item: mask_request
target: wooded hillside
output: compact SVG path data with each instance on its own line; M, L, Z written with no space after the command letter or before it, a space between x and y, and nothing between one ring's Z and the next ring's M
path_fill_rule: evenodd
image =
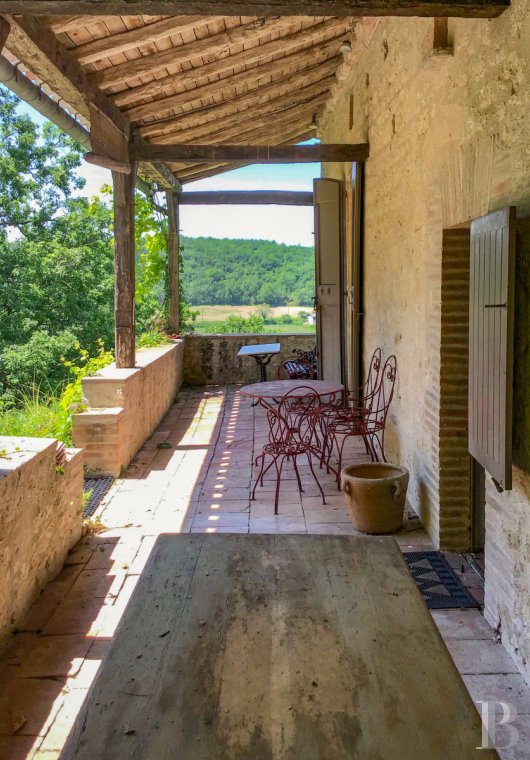
M182 239L183 250L183 283L186 300L194 305L227 304L237 305L252 304L286 305L290 302L300 305L312 305L314 293L314 250L310 247L282 245L272 241L256 240L200 238L189 238Z

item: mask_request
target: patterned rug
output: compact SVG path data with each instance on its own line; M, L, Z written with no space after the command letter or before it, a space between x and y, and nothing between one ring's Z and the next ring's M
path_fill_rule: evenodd
M420 591L429 609L440 609L477 608L478 604L465 588L454 571L440 552L432 551L410 552L404 553L405 559Z
M84 494L91 492L90 497L83 510L83 518L91 517L94 513L111 486L114 481L114 477L102 477L98 478L93 478L85 479L84 484Z

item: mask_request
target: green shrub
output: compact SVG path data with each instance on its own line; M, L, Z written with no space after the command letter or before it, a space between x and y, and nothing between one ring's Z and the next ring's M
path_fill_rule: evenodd
M215 332L223 334L244 334L261 333L265 332L265 326L263 317L257 314L252 314L247 318L237 315L231 315L225 320L217 324Z
M32 389L37 387L40 395L47 396L57 394L61 387L66 381L69 373L67 368L61 359L73 360L78 352L79 344L75 335L67 329L55 335L49 335L47 331L35 331L28 342L21 345L13 345L4 349L0 355L0 384L4 403L8 404L13 402L15 394L28 393L33 398Z
M85 409L83 403L81 382L84 377L93 375L113 361L112 351L105 351L102 341L100 342L97 355L91 357L77 346L77 358L73 361L63 359L62 363L71 380L59 395L45 394L35 385L25 391L21 391L16 398L16 406L6 410L0 415L0 435L11 436L44 437L56 438L68 445L72 445L72 415Z

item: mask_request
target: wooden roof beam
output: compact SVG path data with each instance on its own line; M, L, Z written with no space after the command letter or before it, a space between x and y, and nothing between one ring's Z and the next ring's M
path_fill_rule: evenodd
M287 82L283 84L276 82L269 86L260 88L227 101L210 105L203 108L183 113L175 117L139 128L139 133L143 136L153 135L153 129L156 134L160 134L160 127L167 128L188 128L215 122L218 128L220 118L224 119L229 115L235 115L248 109L260 107L266 108L273 102L284 105L296 105L302 101L306 101L318 95L329 92L330 87L336 82L336 77L333 75L316 81L305 78L292 78ZM271 96L271 101L263 100Z
M237 162L241 161L254 164L285 163L337 162L346 162L365 161L369 156L368 144L325 144L284 146L278 145L184 145L180 144L159 146L159 145L133 145L129 148L132 161L158 161L171 162L176 161L210 163L222 161Z
M274 205L307 206L313 206L313 192L283 191L260 191L218 191L184 192L179 195L179 205Z
M508 0L432 0L227 0L0 0L0 13L16 13L50 15L92 14L98 12L103 15L178 15L193 14L238 16L247 14L284 16L303 15L366 16L407 16L489 18L498 16L511 5Z
M334 73L342 61L342 56L338 55L331 58L314 53L309 53L302 57L300 62L303 67L291 73L287 72L281 60L262 68L258 67L255 71L246 71L207 85L129 109L126 113L131 122L136 122L145 118L159 117L168 113L175 108L186 107L186 113L202 106L202 100L215 97L231 87L246 86L248 90L241 95L245 95L265 89L269 92L271 87L277 89L284 86L293 80L300 81L304 78L318 74L324 78ZM223 97L223 102L228 102L240 96L236 95L232 98ZM263 83L262 79L270 79Z
M160 144L206 142L238 142L242 134L255 134L264 129L270 134L272 119L276 124L299 125L304 122L310 125L313 115L318 113L326 99L326 92L302 103L280 110L275 104L271 104L274 108L257 112L253 108L223 120L219 128L212 128L211 124L198 126L192 129L176 131L156 137L150 142Z
M256 22L261 21L258 17L247 17L249 20L245 23L226 31L212 35L203 39L197 40L115 65L97 72L94 76L99 85L104 89L122 85L130 80L138 77L157 73L164 70L169 66L194 60L201 60L204 55L215 55L227 50L231 46L238 45L272 32L278 32L285 27L285 19L264 19L260 27L256 29Z
M190 182L216 175L237 169L245 166L248 164L240 163L235 164L229 163L214 165L202 165L178 170L176 172L183 185ZM292 134L289 138L284 140L282 144L291 144L300 142L311 137L312 133L302 133L297 135Z
M72 53L79 62L85 65L144 45L150 44L174 34L184 33L224 19L224 15L211 17L194 15L196 16L180 16L172 17L153 22L127 31L90 41L72 49Z
M130 103L135 103L145 97L152 98L160 94L165 94L169 87L189 87L208 83L211 76L222 76L239 66L252 66L261 60L281 54L284 59L293 58L307 51L322 51L336 52L339 42L352 32L353 24L350 20L340 19L332 19L314 24L301 30L255 46L207 64L200 64L190 70L171 74L141 85L124 90L111 96L114 102L121 107Z

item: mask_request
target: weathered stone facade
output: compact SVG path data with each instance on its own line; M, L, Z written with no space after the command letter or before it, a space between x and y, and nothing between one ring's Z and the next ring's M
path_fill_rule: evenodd
M279 342L281 346L281 353L273 357L267 369L268 378L273 379L280 362L292 355L294 349L310 350L316 346L316 333L294 334L260 334L251 335L227 335L199 334L187 336L185 340L184 359L184 383L189 386L212 384L251 383L259 381L260 373L255 360L251 357L238 357L238 351L244 345L271 343Z
M137 352L136 368L130 369L117 369L113 363L99 372L97 376L84 378L82 382L84 398L89 407L88 411L73 416L73 439L76 446L83 448L86 470L92 474L118 476L122 468L128 464L146 439L150 436L173 402L182 383L183 371L183 340L172 345L143 349Z
M465 430L457 424L461 408L448 418L447 337L444 333L444 289L450 281L443 253L444 231L507 205L516 205L518 218L530 215L530 0L513 0L511 8L496 20L449 19L447 39L442 48L435 46L433 19L364 19L357 27L354 48L344 65L333 98L321 120L320 135L325 142L370 142L370 155L365 168L364 284L364 345L367 358L375 345L381 345L387 354L396 352L399 363L398 387L389 422L388 455L411 468L410 500L436 543L457 550L469 548L469 513L446 496L454 496L462 486L467 454L461 445L454 481L441 454L445 424L456 424L459 438L465 439ZM523 671L530 676L528 629L530 622L530 469L515 469L513 490L500 496L487 487L486 527L486 612L489 622L501 625L503 640ZM325 174L349 180L349 166L327 165ZM530 407L530 392L528 384L521 395L523 411ZM520 335L515 356L528 340ZM458 352L456 343L449 347L452 361ZM461 402L465 373L459 385ZM519 290L529 286L518 281Z
M66 465L56 469L56 441L51 439L0 437L0 647L11 631L22 622L31 604L40 592L60 571L69 550L80 538L82 530L83 463L82 451L68 449Z

